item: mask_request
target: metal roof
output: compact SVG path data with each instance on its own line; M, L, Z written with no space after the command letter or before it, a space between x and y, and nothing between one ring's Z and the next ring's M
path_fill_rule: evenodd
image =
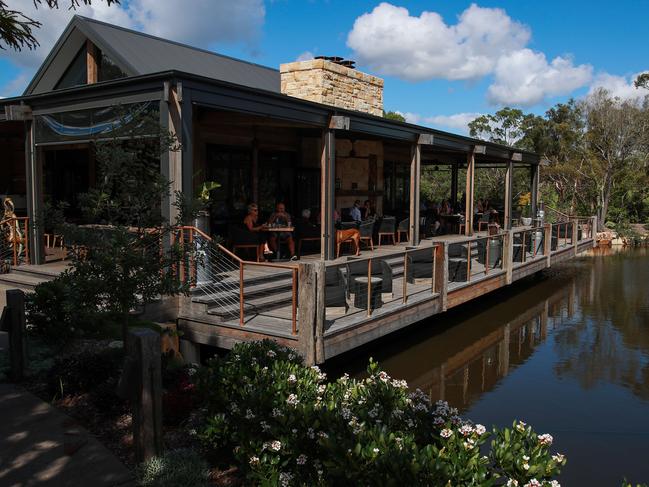
M81 16L75 15L26 90L25 95L47 92L51 90L68 64L71 52L78 53L80 34L88 38L111 58L130 76L144 75L171 70L176 70L249 87L276 92L280 92L280 74L278 70L229 57L146 34ZM66 63L63 67L56 65Z

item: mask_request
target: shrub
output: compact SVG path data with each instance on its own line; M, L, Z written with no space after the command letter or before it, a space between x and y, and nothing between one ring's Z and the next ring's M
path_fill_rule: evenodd
M207 463L201 457L197 452L191 449L179 449L166 452L162 457L154 457L141 465L136 469L136 474L138 485L145 487L177 487L184 486L201 487L209 485L209 471Z
M326 376L316 367L306 367L295 353L268 341L258 343L237 345L226 358L212 360L200 375L199 384L207 406L207 419L199 434L211 450L222 458L234 460L249 483L256 485L442 485L499 485L511 478L511 485L551 485L550 480L566 462L562 456L550 456L551 437L538 436L529 428L519 431L517 422L512 430L498 430L488 433L484 427L461 419L455 410L442 401L432 405L422 392L409 392L405 381L393 380L370 360L367 379L357 380L345 376L332 383L325 383ZM490 436L494 437L489 455L482 455Z
M115 390L122 369L124 354L122 349L107 348L99 351L85 351L57 358L47 375L47 381L50 393L62 395L97 392L104 396L107 390Z

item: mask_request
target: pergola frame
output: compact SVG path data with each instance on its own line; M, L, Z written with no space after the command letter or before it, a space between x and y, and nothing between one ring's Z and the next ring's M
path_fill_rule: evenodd
M177 71L167 71L159 73L87 85L40 94L1 100L0 107L27 105L34 116L147 101L159 101L160 124L181 141L181 151L162 154L161 171L172 183L171 189L193 194L194 154L193 139L195 106L294 122L319 129L322 135L321 154L321 258L330 260L334 255L335 230L333 221L336 138L351 133L362 134L371 138L409 144L411 148L410 167L410 245L419 244L419 188L422 156L427 153L451 154L456 160L465 158L467 164L466 193L466 234L472 233L475 168L482 163L495 162L508 165L505 192L505 224L508 229L511 224L513 162L531 166L532 212L536 214L540 158L536 154L433 129L306 101L276 93L228 83ZM27 185L28 216L33 219L40 214L42 206L42 162L38 148L48 146L35 140L32 116L28 114L25 118L25 161ZM39 225L31 225L30 244L33 262L39 263L44 261L42 229ZM163 215L173 218L175 211L168 197L162 204ZM458 198L458 164L453 164L453 197ZM0 108L0 120L14 120L9 109L5 115Z

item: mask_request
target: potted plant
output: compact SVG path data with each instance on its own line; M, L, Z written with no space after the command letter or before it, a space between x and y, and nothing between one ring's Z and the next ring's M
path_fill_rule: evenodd
M521 221L524 226L530 226L532 222L531 211L531 205L527 205L522 208L522 214Z

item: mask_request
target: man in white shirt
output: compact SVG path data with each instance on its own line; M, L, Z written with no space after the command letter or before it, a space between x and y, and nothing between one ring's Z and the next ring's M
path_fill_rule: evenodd
M361 222L362 218L360 208L360 200L356 200L353 206L350 210L350 216L353 220L357 222Z

